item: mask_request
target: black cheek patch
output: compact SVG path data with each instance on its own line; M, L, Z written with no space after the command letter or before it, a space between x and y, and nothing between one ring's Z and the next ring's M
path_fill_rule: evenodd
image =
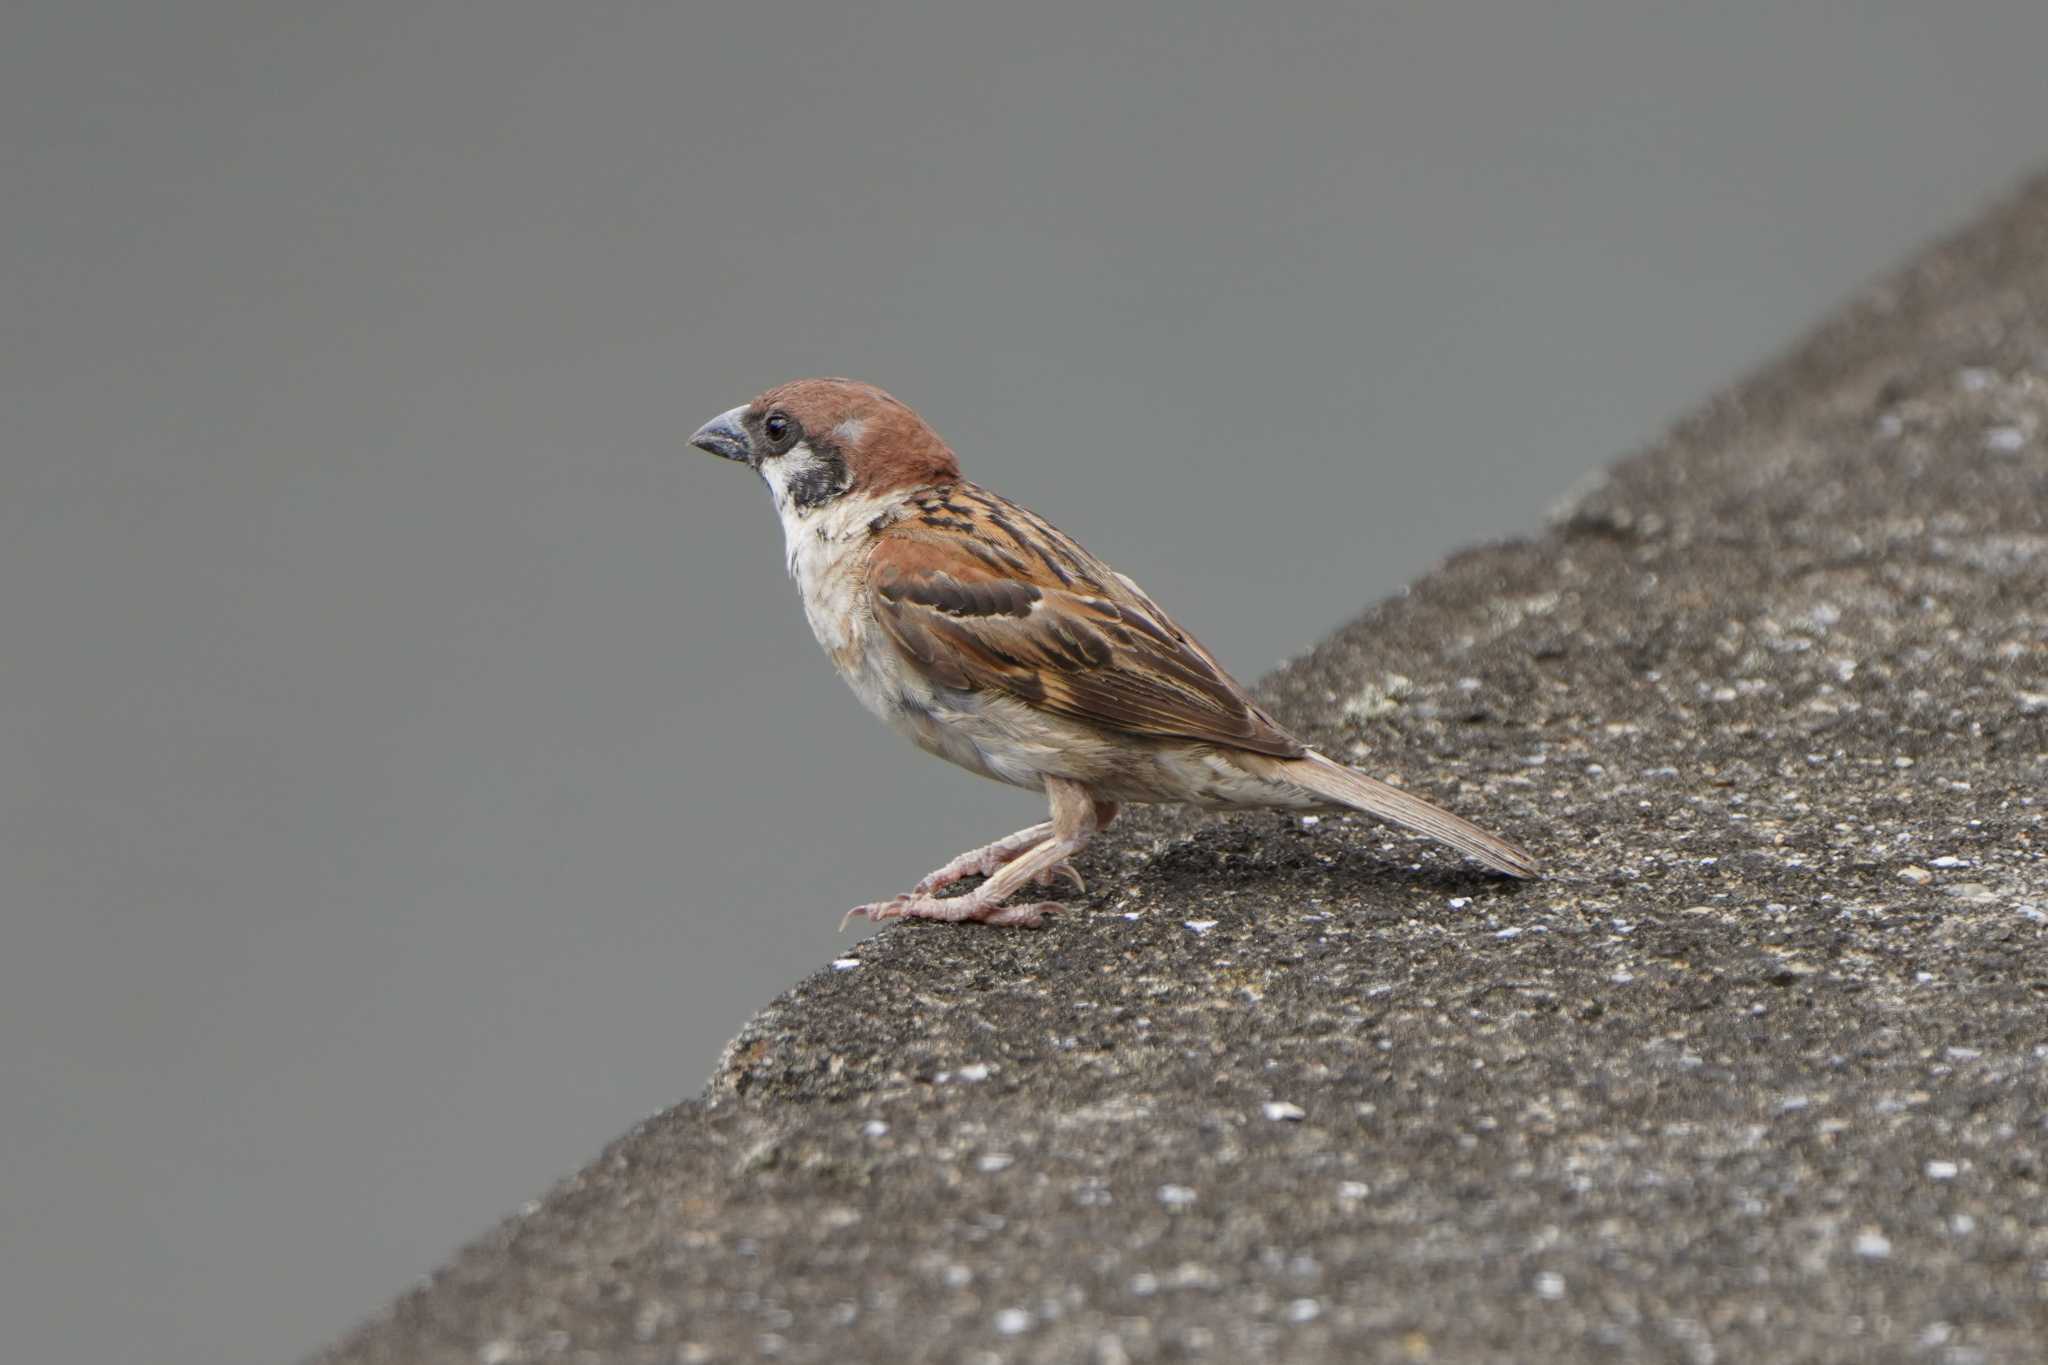
M847 490L849 480L845 461L839 452L812 448L810 461L803 469L793 472L787 479L789 494L794 505L803 509L813 508L835 499Z

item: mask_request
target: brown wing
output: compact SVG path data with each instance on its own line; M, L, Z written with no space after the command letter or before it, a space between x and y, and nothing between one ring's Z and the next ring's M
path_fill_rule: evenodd
M1286 758L1300 756L1306 749L1265 714L1199 645L1129 582L1032 514L971 484L935 489L913 501L908 514L879 533L871 562L871 604L876 619L928 679L948 687L1000 693L1049 712L1136 737L1194 740Z

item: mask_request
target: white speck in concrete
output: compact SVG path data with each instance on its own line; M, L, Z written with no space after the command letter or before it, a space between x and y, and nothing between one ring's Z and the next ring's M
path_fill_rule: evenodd
M1011 1154L1003 1152L990 1152L982 1155L977 1162L977 1168L983 1173L995 1173L1006 1169L1014 1163L1014 1158Z
M1931 1160L1925 1163L1924 1172L1929 1179L1946 1181L1955 1178L1959 1172L1959 1167L1956 1162L1948 1160Z
M1029 1330L1036 1324L1033 1316L1022 1308L1006 1308L995 1314L994 1325L998 1334L1006 1336L1016 1336Z
M836 959L830 964L835 971L846 971L856 969L862 965L862 961L857 958L848 957Z
M1319 1302L1312 1298L1297 1298L1288 1304L1286 1311L1286 1319L1291 1323L1299 1325L1314 1321L1321 1315L1322 1308Z
M869 1138L879 1138L886 1135L890 1131L888 1123L878 1120L871 1120L863 1125L862 1131L863 1135Z
M1562 1275L1552 1271L1545 1271L1536 1275L1533 1284L1535 1293L1541 1298L1552 1301L1560 1300L1565 1297L1567 1286Z
M1196 1202L1197 1194L1195 1190L1186 1186L1175 1184L1165 1184L1158 1189L1157 1196L1161 1203L1172 1209L1186 1208Z
M1989 451L2000 454L2012 454L2022 451L2027 443L2026 433L2020 427L2012 425L2000 425L1988 429L1984 436L1984 446Z
M1889 1239L1881 1230L1874 1227L1868 1227L1858 1232L1854 1240L1853 1249L1856 1255L1866 1259L1879 1260L1888 1258L1892 1250L1892 1245Z
M990 1065L983 1063L972 1063L959 1068L955 1074L960 1081L971 1083L978 1083L987 1079L991 1073Z
M1189 920L1184 922L1184 927L1199 935L1205 934L1217 924L1217 920Z
M1265 1117L1270 1120L1279 1121L1302 1121L1306 1116L1305 1109L1293 1103L1284 1101L1268 1101L1262 1106Z

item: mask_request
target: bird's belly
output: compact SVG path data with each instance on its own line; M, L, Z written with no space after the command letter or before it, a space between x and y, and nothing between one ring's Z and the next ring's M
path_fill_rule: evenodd
M826 644L840 673L865 708L924 751L987 778L1035 790L1043 789L1047 749L1018 736L992 715L992 704L978 695L937 688L911 670L887 644L879 640L873 623L865 623L834 648Z

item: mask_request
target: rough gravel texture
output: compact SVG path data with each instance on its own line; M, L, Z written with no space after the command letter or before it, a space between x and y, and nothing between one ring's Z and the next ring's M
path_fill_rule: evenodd
M1094 895L1046 931L894 927L770 1005L731 1045L706 1094L647 1122L321 1358L332 1362L709 1361L2040 1360L2048 1351L2048 179L1862 296L1805 344L1585 490L1541 538L1464 553L1266 681L1265 697L1309 737L1523 839L1554 867L1547 881L1514 886L1363 820L1141 816L1083 860Z

